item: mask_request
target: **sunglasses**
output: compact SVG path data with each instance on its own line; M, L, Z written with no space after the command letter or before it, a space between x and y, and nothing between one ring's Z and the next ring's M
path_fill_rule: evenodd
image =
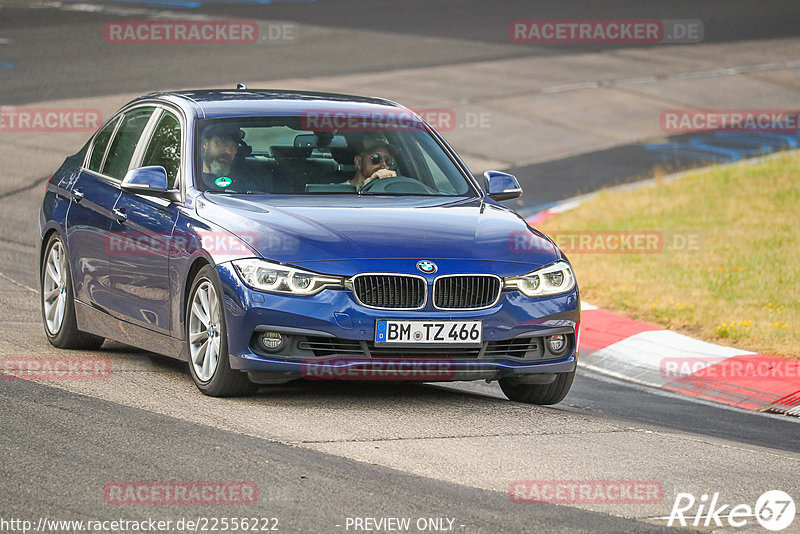
M368 161L374 165L379 165L383 161L386 165L390 169L394 167L396 163L395 159L391 155L383 156L378 153L374 153L368 157Z

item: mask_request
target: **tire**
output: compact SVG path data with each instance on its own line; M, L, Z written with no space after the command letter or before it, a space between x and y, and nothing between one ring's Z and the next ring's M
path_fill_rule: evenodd
M47 242L40 269L40 304L44 329L49 342L56 347L66 349L81 349L86 350L97 349L103 344L104 338L78 330L76 318L74 295L69 261L65 244L58 234L53 234Z
M250 381L245 373L230 368L227 340L227 331L222 300L221 284L214 268L206 264L197 274L192 284L186 304L185 337L189 368L193 380L200 391L206 395L216 397L226 397L247 395L256 391L258 386Z
M554 381L548 384L524 384L512 378L500 378L499 384L503 392L510 400L514 401L540 405L551 405L559 403L565 398L569 391L574 379L575 371L567 373L558 373Z

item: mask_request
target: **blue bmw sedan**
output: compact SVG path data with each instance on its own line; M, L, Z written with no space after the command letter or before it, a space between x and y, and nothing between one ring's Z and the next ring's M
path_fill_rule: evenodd
M510 400L553 405L566 397L575 375L580 321L579 290L569 261L550 239L500 202L523 194L512 175L489 170L480 183L441 136L415 112L388 100L322 93L242 90L189 91L151 94L132 101L110 118L49 180L39 216L41 305L45 334L54 346L67 349L97 349L106 338L186 361L197 388L209 396L252 394L259 386L298 380L349 380L420 381L497 380Z

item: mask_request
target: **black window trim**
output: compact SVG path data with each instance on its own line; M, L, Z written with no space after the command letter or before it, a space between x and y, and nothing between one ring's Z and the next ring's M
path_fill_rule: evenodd
M141 107L153 107L154 109L143 132L146 131L158 107L154 102L142 102L119 111L110 121L116 119L117 123L106 147L103 159L100 166L100 170L104 168L109 150L116 136L123 121L121 119L127 114ZM87 171L109 183L119 185L122 181L101 172L92 170L88 167L90 151L87 152L82 170ZM105 126L104 124L95 134L92 139L92 151L97 137ZM134 158L138 149L138 145L129 163L128 170L131 168L130 165Z
M180 195L180 203L183 204L186 198L187 184L188 146L189 142L188 137L188 120L183 110L179 107L163 101L152 102L157 108L158 113L154 112L152 119L156 117L152 125L152 129L148 134L148 145L163 113L168 112L177 118L181 129L180 152L180 161L177 178ZM141 153L135 153L131 161L140 166L146 151L147 146L142 146Z
M90 148L85 156L83 168L99 175L99 171L94 171L89 168L97 139L102 131L103 132L108 125L115 123L110 136L104 150L102 158L100 162L99 169L103 168L111 143L119 128L123 114L119 113L98 129L91 139Z
M89 161L97 136L108 124L117 121L105 150L100 169L104 166L111 145L122 123L122 117L128 113L142 107L153 107L154 109L139 139L140 141L146 134L149 141L157 124L153 122L155 116L160 118L164 111L172 113L178 120L181 127L181 162L179 167L178 176L181 204L185 203L186 193L186 149L188 141L187 126L188 121L184 112L181 108L161 101L148 100L139 102L120 110L100 128L95 133L91 139L90 148L87 152L81 170L88 173L121 190L121 181L110 176L89 168ZM146 148L141 148L138 143L129 163L128 170L141 163Z
M184 123L181 119L181 114L176 112L168 106L158 105L156 110L151 117L150 121L143 131L140 140L147 138L147 143L141 143L136 149L131 160L132 165L128 168L136 168L142 165L147 151L160 122L163 116L168 113L177 119L181 131L180 148L180 162L178 168L176 177L179 190L183 191L182 185L184 172L183 167L184 157L185 133Z

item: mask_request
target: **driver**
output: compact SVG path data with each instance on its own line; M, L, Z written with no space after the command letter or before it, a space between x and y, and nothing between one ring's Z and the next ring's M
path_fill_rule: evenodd
M207 127L204 131L202 137L202 177L207 187L212 188L225 189L231 185L233 181L229 175L234 162L241 142L246 134L237 126L228 124L219 124Z
M354 164L356 169L353 178L345 182L358 187L362 188L372 180L396 176L396 161L390 152L390 146L385 141L378 141L370 144L360 153L354 157Z

